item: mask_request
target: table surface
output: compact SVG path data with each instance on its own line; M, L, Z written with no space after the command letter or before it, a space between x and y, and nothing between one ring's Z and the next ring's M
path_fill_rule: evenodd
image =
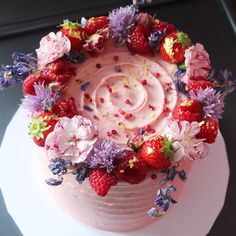
M203 43L211 56L212 67L219 68L223 69L228 68L236 75L236 65L234 57L236 54L236 37L230 24L226 16L220 1L214 0L186 0L159 6L150 8L149 13L156 13L159 18L175 24L181 30L188 33L194 43L199 42ZM217 219L208 236L214 236L231 235L235 228L236 192L235 184L236 174L236 161L235 157L236 149L235 140L236 122L236 109L234 109L234 104L236 100L236 92L226 97L226 104L224 118L220 121L221 131L225 140L228 154L230 169L230 178L224 207ZM12 52L33 52L35 48L38 48L38 43L41 38L51 30L57 31L55 27L45 29L6 38L0 40L0 64L7 64L11 62L11 56ZM9 122L16 111L22 97L21 87L17 86L6 91L0 91L0 143L3 137L4 132ZM0 235L15 236L22 235L14 221L8 213L2 196L0 192ZM22 11L24 7L22 4Z

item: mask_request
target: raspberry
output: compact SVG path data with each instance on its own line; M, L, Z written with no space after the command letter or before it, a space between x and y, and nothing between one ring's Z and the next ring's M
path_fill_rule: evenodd
M71 64L65 61L59 59L51 63L50 63L42 70L41 75L44 77L48 78L52 81L54 82L58 82L62 84L66 83L71 77L75 75L75 68L71 66Z
M131 42L127 43L127 47L131 50L137 53L143 54L151 51L151 48L149 44L148 38L149 34L146 30L146 28L141 25L138 25L134 30L132 34L131 33L130 41Z
M23 85L23 93L25 94L36 95L35 93L34 84L37 83L43 84L43 82L45 86L46 85L52 82L49 78L41 76L40 74L32 74L30 75L24 80Z
M128 183L133 184L137 184L143 180L145 179L146 175L148 169L146 163L141 159L140 155L135 152L127 150L122 153L122 155L121 159L117 160L116 164L115 173L116 177Z
M117 184L117 180L113 174L112 173L108 173L105 169L95 168L90 171L89 176L90 185L99 196L103 196L107 195L108 191L109 191L110 187Z

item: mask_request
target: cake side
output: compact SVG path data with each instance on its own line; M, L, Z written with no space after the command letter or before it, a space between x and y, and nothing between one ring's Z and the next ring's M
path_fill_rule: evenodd
M148 211L153 205L154 200L156 197L160 182L166 175L151 169L144 180L138 184L132 185L125 182L118 182L118 184L112 187L105 197L98 196L92 189L88 180L85 180L81 185L76 181L73 175L64 175L63 185L60 185L55 188L45 185L45 177L50 176L50 172L47 167L50 163L43 149L39 148L35 148L35 157L34 162L36 167L36 176L38 184L46 196L50 197L52 202L64 210L74 218L84 223L97 228L110 231L123 232L134 230L144 227L154 222L154 220L144 213ZM174 197L177 201L182 190L184 183L176 178L172 183L178 190L174 195ZM180 168L185 170L186 174L188 175L192 165L192 162L188 160L184 160L180 162Z

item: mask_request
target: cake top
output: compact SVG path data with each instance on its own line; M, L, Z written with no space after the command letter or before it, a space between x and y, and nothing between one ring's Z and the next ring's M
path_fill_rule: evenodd
M228 70L217 73L212 69L209 55L202 44L192 42L187 34L178 30L175 26L143 12L137 8L146 1L134 1L132 5L112 10L108 16L93 17L88 19L82 18L80 23L64 20L59 31L50 33L42 38L39 47L36 51L36 58L33 54L13 53L13 65L2 66L0 73L0 89L11 87L19 83L23 83L24 98L21 106L28 109L30 118L29 133L35 143L44 148L50 162L49 167L54 177L46 180L47 184L55 186L63 183L63 175L69 172L75 175L75 179L81 184L87 177L93 189L99 196L105 196L111 187L121 180L131 184L137 184L144 180L148 171L153 170L163 173L163 179L160 183L155 207L148 212L151 217L164 216L170 202L175 203L170 195L177 190L171 183L176 177L186 181L185 169L179 169L179 163L185 160L198 161L207 156L208 145L215 142L219 125L218 120L222 117L225 96L235 89L235 79Z

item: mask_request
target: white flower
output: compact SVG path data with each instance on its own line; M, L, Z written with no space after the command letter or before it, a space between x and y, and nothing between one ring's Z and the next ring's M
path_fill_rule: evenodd
M56 125L53 132L50 133L47 138L45 144L45 149L47 154L50 159L57 158L63 158L71 160L74 163L79 163L84 161L87 157L97 139L97 130L96 128L89 119L83 117L78 115L72 118L64 117L59 120Z
M55 34L56 33L52 32L42 38L40 42L40 47L36 50L38 61L38 67L42 67L46 65L51 62L55 61L55 60L60 58L64 55L69 53L71 46L70 40L59 31Z
M177 121L173 121L169 123L168 127L165 131L164 133L171 141L175 141L173 145L174 151L174 161L178 161L185 156L190 159L193 160L197 160L201 159L207 155L208 153L208 148L206 144L204 143L204 139L197 139L196 136L200 131L200 127L198 122L194 122L190 123L187 121L183 121L179 122Z

